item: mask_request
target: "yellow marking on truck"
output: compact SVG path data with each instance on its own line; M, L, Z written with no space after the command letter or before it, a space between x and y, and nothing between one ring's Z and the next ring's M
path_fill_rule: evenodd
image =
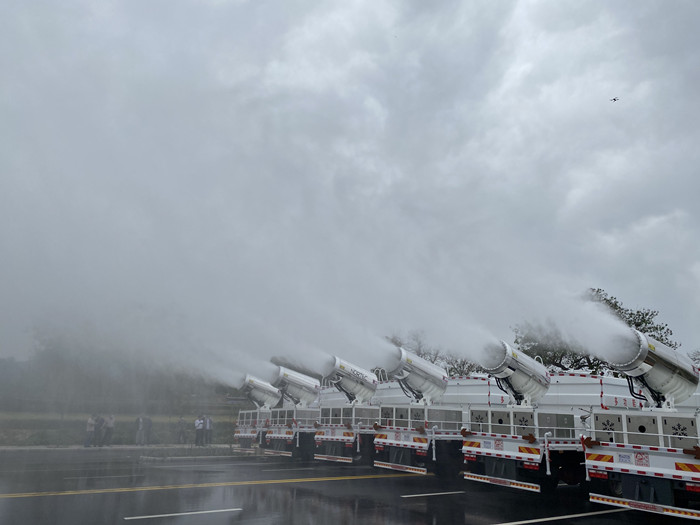
M374 466L376 467L389 469L394 470L398 470L406 472L413 472L422 475L427 475L428 473L426 468L422 467L415 467L404 465L381 462L374 460Z
M331 461L347 463L352 463L352 457L334 456L328 455L314 454L314 459L327 461Z
M591 493L589 496L589 501L611 505L625 508L678 516L690 517L696 519L700 519L700 512L689 509L667 506L644 502L600 495Z
M620 509L615 509L582 513L555 516L542 518L501 523L495 525L521 525L540 524L544 522L556 521L560 521L565 519L569 519L616 513L629 511L631 509L625 508L618 508Z
M696 464L684 463L676 462L675 465L675 469L678 470L689 472L700 472L700 465Z
M191 484L132 487L123 487L66 491L55 491L0 494L1 499L40 497L102 494L174 490L239 486L266 485L301 483L379 479L407 477L416 477L416 474L398 473L396 474L383 474L352 476L284 479L278 480L260 480Z
M499 478L464 472L464 479L470 479L475 481L520 489L539 493L541 489L539 485L530 483L522 482L501 478Z
M700 518L700 513L688 510L683 510L672 508L664 508L664 513L680 516L684 516L696 518Z
M540 449L538 448L529 447L519 446L519 451L520 453L531 454L540 454Z
M614 459L612 455L596 454L590 453L586 453L586 460L590 461L605 462L614 462Z

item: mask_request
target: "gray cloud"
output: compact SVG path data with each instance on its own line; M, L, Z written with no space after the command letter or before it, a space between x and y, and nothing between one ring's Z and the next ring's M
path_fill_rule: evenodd
M202 367L218 371L274 355L337 353L368 367L380 358L377 339L396 331L421 329L438 344L473 356L488 337L510 338L510 326L526 318L562 317L562 324L606 322L580 312L576 297L589 286L605 288L630 307L657 307L687 351L699 346L695 319L700 309L700 261L696 205L698 38L690 25L699 8L688 2L671 11L653 3L446 3L428 9L396 2L372 2L325 6L315 4L116 2L98 5L76 1L66 4L13 2L0 8L0 240L0 355L28 355L33 327L43 323L71 327L98 326L101 340L161 359L190 362L196 353Z

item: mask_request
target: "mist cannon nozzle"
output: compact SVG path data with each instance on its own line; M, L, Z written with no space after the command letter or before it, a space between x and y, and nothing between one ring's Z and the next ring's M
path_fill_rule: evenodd
M376 377L372 372L365 370L338 357L335 357L333 369L326 379L341 392L345 394L349 401L359 403L366 403L373 397L377 387L377 381Z
M632 395L637 396L632 388L635 383L658 408L666 404L669 408L687 399L697 390L699 379L698 371L689 358L666 345L633 328L630 333L619 337L616 346L621 352L621 357L607 360L608 364L616 370L625 374L628 378Z
M293 402L294 404L306 407L317 399L320 389L320 383L318 380L285 367L279 366L277 378L273 382L274 386L278 387L284 396Z
M278 404L282 397L282 392L277 388L271 384L265 381L248 374L245 378L243 386L241 390L259 408L271 408Z
M488 373L495 377L499 388L506 392L516 404L532 404L545 395L549 388L550 382L549 373L543 364L521 352L515 350L503 341L486 345L484 355L481 360L482 368Z
M397 380L408 397L412 397L417 401L429 403L442 397L447 389L447 374L444 369L403 348L398 348L400 355L399 363L396 369L389 372L389 376Z

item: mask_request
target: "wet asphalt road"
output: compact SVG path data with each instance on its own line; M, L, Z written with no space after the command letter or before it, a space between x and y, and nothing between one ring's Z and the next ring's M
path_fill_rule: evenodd
M318 462L307 463L292 461L286 458L247 457L143 458L140 450L115 452L77 449L66 453L27 452L15 455L4 453L0 457L0 525L66 524L230 524L476 524L483 525L530 522L584 525L625 523L642 525L666 523L678 525L686 521L591 504L574 488L563 488L552 498L458 479L447 481L433 477L406 475L374 468Z

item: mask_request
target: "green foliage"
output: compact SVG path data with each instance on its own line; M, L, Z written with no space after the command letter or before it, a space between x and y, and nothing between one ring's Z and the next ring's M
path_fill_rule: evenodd
M606 362L591 355L581 346L567 342L556 326L550 322L543 325L531 323L527 321L513 327L515 336L514 343L520 350L533 357L539 356L547 367L553 371L582 370L598 374L606 373L611 371ZM657 321L658 311L646 308L636 310L625 308L618 299L599 288L590 288L586 294L585 299L600 303L609 309L610 313L617 317L629 326L642 332L672 348L677 348L681 345L671 339L672 333L668 325Z
M91 346L92 337L86 339L44 326L34 328L35 352L29 359L21 361L10 358L0 358L0 411L74 413L133 413L183 415L220 410L230 412L232 406L231 399L240 396L235 388L192 373L184 373L182 368L175 369L165 363L149 360L148 356L125 349L112 347L106 342L98 348Z
M629 326L650 336L660 342L672 348L677 348L681 345L672 339L673 332L666 323L655 321L660 311L646 308L636 310L625 308L619 300L615 297L610 295L600 288L588 290L590 300L596 301L607 305L613 314L617 316Z
M605 362L587 353L582 347L574 345L564 340L560 332L553 324L549 323L543 326L527 322L523 322L513 328L515 335L514 344L522 351L528 355L541 358L543 364L552 371L584 370L597 374L601 374L609 370Z
M228 397L237 395L237 390L195 375L189 375L163 367L162 369L146 369L134 363L106 356L89 356L61 348L48 347L37 351L32 358L26 361L16 361L12 359L0 359L0 411L54 412L60 414L94 412L167 414L171 415L192 414L203 410L209 412L216 410L227 412L232 408Z
M85 430L88 414L65 414L63 418L56 414L38 413L16 413L6 412L0 414L0 446L70 446L83 445L85 438ZM151 439L151 445L162 445L177 444L179 426L176 417L154 416ZM112 445L134 445L135 433L135 421L137 414L131 415L118 415L112 440ZM226 444L230 443L235 427L231 413L227 416L213 417L214 425L213 444ZM187 443L194 442L194 417L187 419Z

